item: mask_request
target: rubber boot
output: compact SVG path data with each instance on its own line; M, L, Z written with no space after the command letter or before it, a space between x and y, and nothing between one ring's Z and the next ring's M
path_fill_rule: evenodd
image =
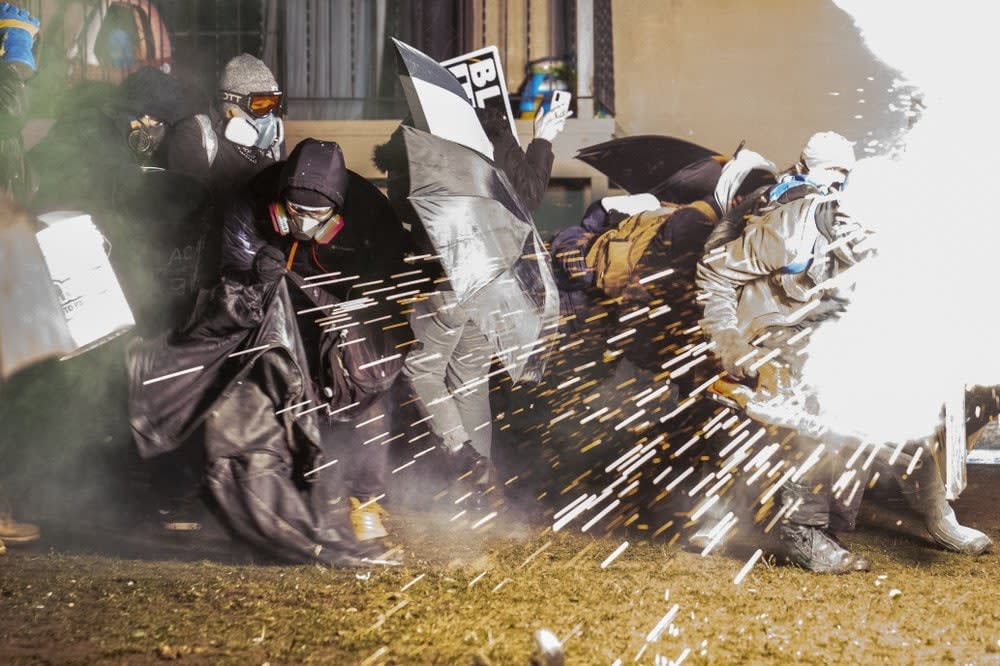
M953 509L947 502L944 483L934 465L921 463L904 479L902 474L896 475L904 497L910 507L921 516L928 531L934 540L942 546L955 552L971 555L978 555L986 552L992 547L992 541L988 536L978 530L961 525L958 521Z
M867 571L871 564L865 557L852 554L826 532L828 527L830 498L828 493L814 493L812 487L787 481L781 491L783 506L796 504L797 508L788 514L778 528L778 538L789 561L805 569L818 573L842 574L858 571Z

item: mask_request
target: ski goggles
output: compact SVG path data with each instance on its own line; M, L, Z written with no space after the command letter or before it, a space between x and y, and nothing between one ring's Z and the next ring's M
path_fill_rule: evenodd
M285 201L285 207L288 214L293 216L313 219L320 223L328 221L337 211L334 207L330 206L324 207L317 207L305 206Z
M283 93L279 91L255 92L244 95L228 91L220 91L220 100L226 102L235 104L254 117L263 118L270 114L280 115L283 103Z

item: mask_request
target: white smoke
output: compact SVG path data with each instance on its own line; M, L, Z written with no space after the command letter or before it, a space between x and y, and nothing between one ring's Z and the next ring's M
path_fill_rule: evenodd
M994 190L1000 146L993 119L1000 108L994 72L994 27L984 2L914 3L901 0L836 0L838 5L853 16L872 52L921 90L926 111L889 157L863 161L851 176L846 194L852 214L877 232L879 257L863 269L849 310L842 320L813 336L804 379L818 390L823 407L836 422L888 442L928 435L937 424L945 397L963 384L1000 384L1000 355L996 347L998 325L995 258L1000 249L1000 228L989 192Z

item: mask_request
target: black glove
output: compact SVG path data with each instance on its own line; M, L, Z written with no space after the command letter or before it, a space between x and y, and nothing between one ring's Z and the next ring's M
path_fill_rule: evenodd
M282 252L276 247L269 245L265 245L259 249L254 258L253 263L253 268L259 280L264 283L274 282L283 276L286 272L286 258Z

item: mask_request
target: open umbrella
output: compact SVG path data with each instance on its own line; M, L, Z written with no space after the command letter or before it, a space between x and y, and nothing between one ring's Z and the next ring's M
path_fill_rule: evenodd
M721 167L725 159L714 151L678 138L655 135L641 135L615 139L581 149L575 157L595 168L620 187L633 194L650 192L662 200L681 204L690 202L712 193L721 173Z
M490 340L496 353L513 380L540 379L543 364L539 361L545 346L540 343L548 331L554 331L559 315L558 293L544 246L525 207L502 171L482 155L458 144L409 127L403 128L411 184L409 199L436 250L458 300L471 312L478 327Z
M416 127L432 134L468 147L492 158L493 148L485 133L475 110L457 79L446 69L424 53L398 40L393 38L397 50L400 80Z

